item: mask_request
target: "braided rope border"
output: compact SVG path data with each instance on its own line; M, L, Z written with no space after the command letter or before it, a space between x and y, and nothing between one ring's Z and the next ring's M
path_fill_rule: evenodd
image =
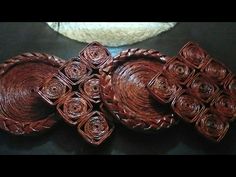
M53 118L54 114L54 113L44 119L36 121L17 121L13 119L0 115L0 128L12 134L18 135L22 135L29 134L42 131L51 128L56 122L57 121ZM59 67L65 62L64 60L52 55L47 54L43 53L24 53L19 55L18 55L7 60L4 63L0 64L0 78L12 67L18 64L25 62L33 62L38 61L52 64L52 66Z
M175 123L175 119L173 117L169 116L163 116L163 118L158 120L158 122L155 122L149 121L149 123L143 121L138 119L129 119L129 117L133 117L135 116L130 113L125 111L124 109L120 110L119 103L114 94L112 83L112 74L115 69L120 65L130 59L140 57L157 59L161 62L165 62L169 60L170 58L165 55L160 53L160 52L153 49L146 49L132 48L134 49L129 49L121 52L118 56L114 57L113 62L109 62L103 67L102 72L100 79L101 95L101 97L105 105L108 109L112 113L114 117L122 123L130 128L140 130L158 130L162 128L168 128L173 124Z

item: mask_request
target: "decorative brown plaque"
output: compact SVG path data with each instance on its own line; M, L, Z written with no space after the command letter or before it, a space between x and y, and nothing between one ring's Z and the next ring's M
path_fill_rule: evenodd
M235 77L227 67L212 57L196 43L189 42L181 49L178 56L171 59L166 63L161 71L157 73L149 83L148 88L150 92L159 102L166 103L170 103L173 110L180 117L187 122L194 123L198 131L206 137L214 141L219 142L225 135L229 127L229 122L234 120L236 115L235 82Z
M99 145L103 142L110 136L114 129L113 124L108 119L110 116L104 108L100 98L100 68L107 62L111 62L112 58L108 50L99 43L95 42L90 44L84 49L80 52L79 57L72 58L62 66L57 74L52 77L48 78L39 90L39 93L45 101L52 105L56 106L58 112L64 120L64 121L73 126L77 126L78 131L86 141L94 145Z
M17 135L26 135L43 131L48 129L53 126L57 122L53 115L54 110L46 105L42 100L37 93L38 88L44 81L47 77L56 73L58 70L58 68L65 62L57 57L46 54L38 53L24 53L26 54L19 55L8 60L2 64L0 64L0 128L10 133Z
M121 54L114 58L113 62L107 62L102 70L102 74L100 78L101 89L101 93L102 99L108 109L113 115L117 120L126 126L131 129L142 131L155 131L163 128L168 128L176 123L176 119L169 109L155 102L151 97L146 87L147 82L158 72L162 69L164 63L168 57L159 53L159 52L154 50L138 49L130 49L119 53Z

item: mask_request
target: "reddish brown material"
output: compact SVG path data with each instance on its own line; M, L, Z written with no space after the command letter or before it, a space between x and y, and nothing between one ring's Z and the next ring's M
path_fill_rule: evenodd
M57 104L64 96L72 91L72 87L58 75L54 75L46 79L46 83L45 81L41 87L40 85L39 92L37 93L43 97L45 101L46 101L51 105L57 105Z
M234 76L230 76L226 83L224 84L224 88L227 93L230 94L231 97L235 99L236 99L236 77Z
M206 137L212 140L215 140L220 141L225 135L228 130L230 124L221 117L208 109L206 109L198 116L200 117L196 122L196 127L198 131Z
M144 131L154 131L158 130L162 128L167 128L175 124L176 121L173 115L159 104L155 104L153 99L150 97L149 93L146 88L147 83L156 73L162 69L162 64L168 57L159 53L159 52L154 50L136 49L130 49L125 51L121 52L121 54L114 58L113 62L107 62L102 70L102 74L100 78L101 92L102 99L108 109L114 116L120 122L126 126L132 129Z
M44 82L45 78L57 72L59 67L64 63L64 61L54 56L38 53L24 53L26 54L19 55L8 60L4 63L0 65L0 128L10 133L17 135L25 135L40 132L48 129L53 126L56 122L53 115L54 110L44 104L39 96L38 97L37 91L40 85Z
M101 102L100 95L100 87L99 83L100 73L99 68L102 68L102 65L106 62L111 62L112 58L106 48L104 48L101 44L94 42L87 46L84 50L80 52L79 57L73 58L67 62L60 68L59 72L55 76L48 78L39 90L39 93L45 101L52 105L56 106L58 112L64 120L64 121L73 126L77 126L78 131L85 140L90 143L94 145L99 145L103 142L110 136L114 129L113 125L108 119L109 115L105 110Z
M194 123L198 131L206 137L212 140L219 142L225 135L229 127L229 121L232 121L236 117L235 81L235 77L228 68L218 61L214 59L195 43L189 42L181 49L178 56L171 59L165 64L162 71L158 72L148 84L148 88L151 94L159 101L163 103L171 103L172 108L176 114L177 114L184 120L190 123Z

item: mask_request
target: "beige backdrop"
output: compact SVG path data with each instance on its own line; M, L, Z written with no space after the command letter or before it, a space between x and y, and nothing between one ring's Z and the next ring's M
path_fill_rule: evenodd
M164 31L168 30L175 26L176 22L154 22L150 23L144 22L143 23L137 22L125 22L127 23L121 22L117 23L111 22L108 23L104 22L100 23L96 22L97 23L91 22L93 23L87 22L60 22L58 25L58 22L46 22L50 27L56 31L69 38L82 42L91 43L89 42L97 41L106 46L112 46L114 47L123 45L132 44L155 36L159 34Z

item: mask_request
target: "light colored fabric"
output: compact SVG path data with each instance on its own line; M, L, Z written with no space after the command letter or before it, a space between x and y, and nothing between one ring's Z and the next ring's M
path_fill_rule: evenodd
M171 29L177 23L171 22L150 22L152 23L146 22L108 22L110 23L104 22L60 22L60 24L57 22L46 22L50 27L56 31L69 38L82 42L90 43L91 42L96 41L106 46L114 46L112 47L118 46L132 44L155 36L159 34L164 31Z

